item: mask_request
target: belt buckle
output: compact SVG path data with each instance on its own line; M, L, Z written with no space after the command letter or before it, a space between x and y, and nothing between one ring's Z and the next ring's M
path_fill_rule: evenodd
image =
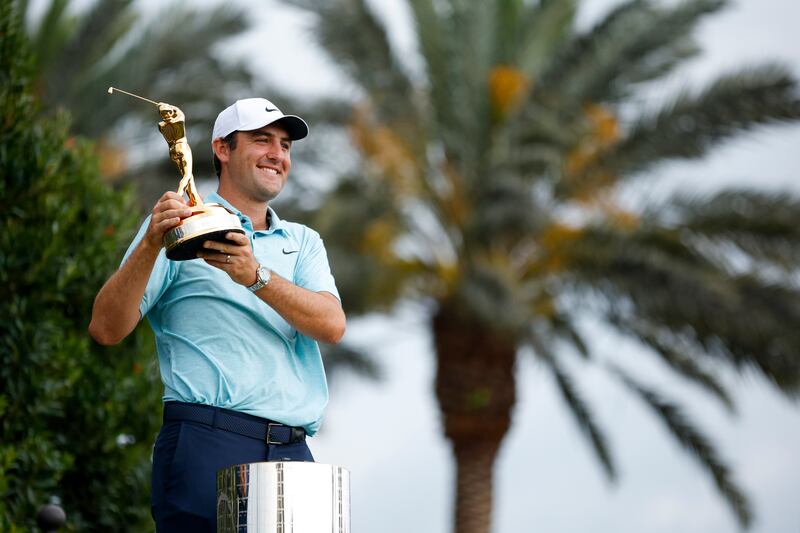
M268 445L278 445L283 444L282 442L278 441L272 441L271 438L271 430L273 426L280 426L283 424L275 423L268 423L267 425L266 442Z

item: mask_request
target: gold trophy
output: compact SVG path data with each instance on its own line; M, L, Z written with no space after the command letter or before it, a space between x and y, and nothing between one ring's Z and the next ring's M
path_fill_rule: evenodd
M228 242L225 236L229 231L245 234L238 216L222 205L215 203L204 203L196 188L192 171L192 153L185 134L185 116L179 108L163 102L156 102L114 87L109 87L108 93L119 92L148 102L157 106L162 119L158 124L159 130L168 143L170 158L175 162L182 177L177 192L181 197L188 195L188 204L192 212L190 216L181 220L180 224L164 234L163 241L168 259L177 261L195 259L204 242L210 240L220 242Z

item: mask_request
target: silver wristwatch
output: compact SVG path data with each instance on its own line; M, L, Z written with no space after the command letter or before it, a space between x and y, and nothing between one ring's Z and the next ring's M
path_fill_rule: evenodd
M251 292L255 292L264 287L269 283L271 276L271 271L267 268L259 264L259 265L256 271L256 281L251 285L247 287Z

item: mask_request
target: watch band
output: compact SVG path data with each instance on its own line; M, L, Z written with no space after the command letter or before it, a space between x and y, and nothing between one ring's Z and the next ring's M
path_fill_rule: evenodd
M267 268L259 264L256 270L256 281L251 285L247 287L251 292L255 292L262 288L268 284L271 278L271 271Z

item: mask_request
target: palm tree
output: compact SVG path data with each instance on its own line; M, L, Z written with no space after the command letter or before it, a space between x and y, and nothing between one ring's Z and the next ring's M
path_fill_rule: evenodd
M202 10L176 2L169 3L154 15L145 18L131 0L96 0L78 12L70 0L51 0L44 5L40 16L34 18L28 1L19 0L20 12L28 12L28 30L36 60L37 94L45 108L51 111L66 110L72 115L73 133L97 140L104 175L111 179L123 179L137 182L144 206L149 207L165 189L177 188L178 175L156 128L159 115L153 106L121 96L108 97L106 90L110 85L182 107L189 119L189 140L194 144L208 138L217 112L253 84L251 73L245 66L226 57L225 42L247 28L243 15L229 5ZM195 175L213 176L210 149L195 149L194 154Z
M644 350L733 410L735 401L714 370L724 366L760 376L782 393L796 398L800 389L800 293L793 279L800 261L800 233L795 222L799 199L751 190L726 190L704 196L678 195L634 208L623 203L619 193L648 178L657 165L669 160L701 158L724 141L758 127L800 119L796 81L779 65L759 65L721 76L701 91L681 91L656 106L636 97L699 52L690 35L701 19L724 8L723 0L698 0L667 4L653 0L629 0L618 5L591 29L579 30L575 26L576 0L411 1L419 55L406 62L365 0L294 0L294 4L315 14L314 36L356 87L354 99L337 103L352 110L344 121L358 157L316 211L316 224L326 239L349 314L388 307L405 297L429 302L437 368L435 388L446 437L452 445L457 468L455 530L461 533L488 532L492 505L492 473L496 454L507 432L516 395L514 373L518 354L530 352L552 373L564 399L608 476L614 480L617 470L602 428L595 421L590 402L575 384L565 361L576 354L588 364L595 363L591 341L580 328L581 317L592 316L642 344ZM670 395L633 377L624 367L605 364L605 368L650 409L709 475L743 527L752 522L751 504L709 439Z

